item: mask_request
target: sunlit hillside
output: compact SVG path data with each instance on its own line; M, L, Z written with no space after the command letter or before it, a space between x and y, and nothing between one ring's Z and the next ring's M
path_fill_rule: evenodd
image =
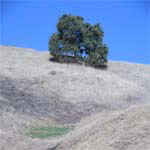
M117 62L109 61L107 69L97 69L83 65L67 64L61 64L49 61L50 57L49 52L40 52L32 49L0 46L0 150L28 150L26 149L35 150L146 150L150 149L150 118L149 113L150 103L150 65L136 64L125 62ZM28 134L29 128L33 126L56 127L73 127L70 132L62 136L46 138L45 139L33 138Z

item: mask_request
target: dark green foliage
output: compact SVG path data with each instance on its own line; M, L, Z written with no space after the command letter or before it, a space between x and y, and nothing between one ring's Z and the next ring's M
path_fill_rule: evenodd
M87 64L97 67L105 65L107 62L108 49L106 45L104 44L103 43L102 39L104 34L99 24L91 25L88 23L84 23L84 19L83 18L79 16L75 16L64 14L59 20L59 21L57 25L57 33L53 33L49 41L49 49L52 56L54 56L55 60L62 63L64 62L71 63L85 62Z

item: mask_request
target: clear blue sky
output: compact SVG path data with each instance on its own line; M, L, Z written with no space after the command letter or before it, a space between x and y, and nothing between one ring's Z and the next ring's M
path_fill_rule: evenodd
M108 44L109 50L109 60L126 61L138 63L150 64L150 4L150 0L0 0L0 38L0 44L5 45L9 45L21 47L33 48L39 50L48 50L48 42L49 38L56 29L56 25L60 16L65 13L69 13L75 15L80 15L85 18L85 22L89 22L92 24L100 22L105 34L104 39L104 43Z

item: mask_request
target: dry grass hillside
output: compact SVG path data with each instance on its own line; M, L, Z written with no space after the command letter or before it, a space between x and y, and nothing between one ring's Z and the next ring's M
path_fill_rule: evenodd
M23 48L0 46L0 150L63 150L146 150L150 149L150 76L150 65L135 64L124 62L109 62L107 70L102 70L78 65L54 63L49 61L49 52L39 52L35 50ZM32 138L26 134L30 126L46 126L50 127L55 126L69 126L73 125L74 129L69 133L64 136L44 139Z

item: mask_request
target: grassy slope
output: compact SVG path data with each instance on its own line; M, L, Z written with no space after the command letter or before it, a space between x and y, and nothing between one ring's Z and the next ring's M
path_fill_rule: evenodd
M146 65L121 62L108 62L108 70L100 70L89 67L54 63L48 61L49 57L48 52L38 52L34 50L11 47L0 47L0 111L4 113L9 110L9 113L15 112L24 116L38 119L49 118L60 123L67 124L78 123L80 119L91 115L87 120L86 124L82 121L73 134L73 137L69 134L70 141L75 149L82 149L87 144L86 150L94 149L96 150L100 149L105 149L105 145L109 149L107 142L113 143L113 137L108 138L104 136L101 143L98 139L103 135L98 131L92 129L97 128L108 128L108 125L112 123L113 128L116 126L117 134L109 132L118 138L120 137L116 135L120 133L119 127L121 120L118 120L118 125L115 121L117 116L120 116L120 111L132 108L131 106L137 106L137 110L144 110L144 105L141 109L141 106L149 103L150 91L150 66ZM29 146L34 148L42 150L42 143L38 142L37 146L33 141L27 142L25 139L24 148L22 143L22 150ZM0 131L9 135L6 129L5 131L5 126L1 126ZM83 136L83 140L75 142L75 139ZM114 117L114 121L112 121L108 118L105 117L107 113L110 118ZM68 137L66 136L62 143L66 143ZM45 141L45 147L48 146L49 141ZM103 126L101 127L101 122L108 122L106 125L102 123ZM71 149L69 141L67 146ZM129 125L126 120L124 125ZM18 128L17 123L15 127L10 129ZM111 115L114 111L117 115ZM7 140L0 138L0 144L2 140ZM84 136L85 132L89 136ZM136 110L135 115L139 112ZM92 122L91 119L97 120ZM12 144L17 141L13 140ZM128 112L132 113L132 109ZM3 115L3 119L7 120ZM138 119L136 123L140 123ZM126 136L124 132L122 136ZM85 143L89 140L89 144ZM125 117L127 113L125 110ZM12 149L15 150L16 146ZM62 144L62 147L66 147ZM1 144L2 146L6 144ZM95 143L91 141L95 141Z
M124 111L119 111L109 114L99 114L93 115L93 116L82 120L81 122L73 132L65 137L64 141L57 147L57 150L111 150L145 150L150 149L150 104L145 105L133 107Z

